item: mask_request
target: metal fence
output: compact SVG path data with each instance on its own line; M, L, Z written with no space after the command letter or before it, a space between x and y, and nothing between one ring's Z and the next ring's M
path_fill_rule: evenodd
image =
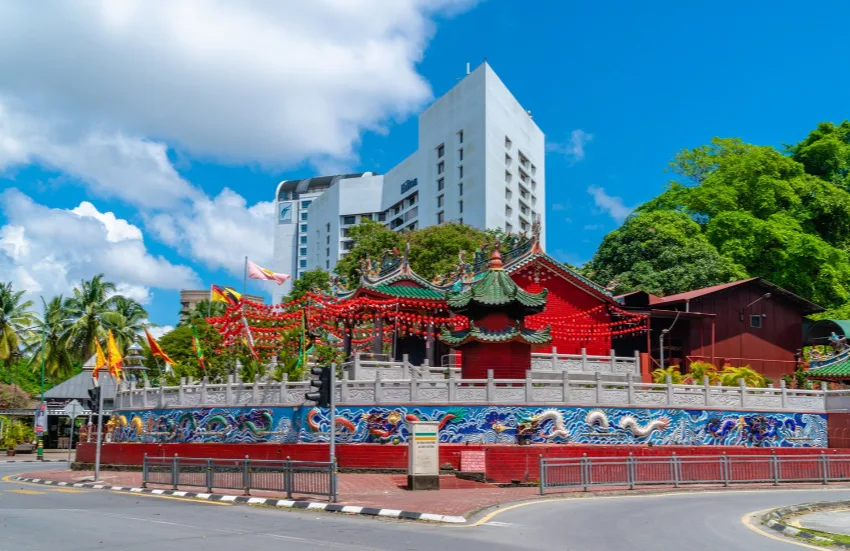
M330 502L336 502L338 495L336 463L327 462L276 460L226 459L171 457L150 457L145 455L143 462L143 488L149 484L168 485L175 489L188 486L205 488L209 494L215 489L226 489L241 490L248 496L251 490L263 490L285 492L287 499L291 499L293 495L324 495Z
M829 455L823 453L816 455L796 455L792 456L762 455L678 456L674 454L668 457L633 457L593 458L587 457L559 459L547 459L540 456L540 493L559 488L581 488L623 486L633 489L642 485L671 485L675 487L691 484L723 484L770 483L774 484L807 482L824 484L850 481L850 455Z

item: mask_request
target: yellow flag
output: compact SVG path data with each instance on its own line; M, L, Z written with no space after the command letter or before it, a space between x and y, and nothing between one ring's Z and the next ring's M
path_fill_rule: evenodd
M107 347L108 357L109 357L108 362L109 373L115 377L117 381L120 381L122 377L122 362L123 358L112 333L110 329L108 333Z
M92 375L95 380L97 380L100 370L108 365L104 353L98 340L95 338L96 349L96 353L95 364Z

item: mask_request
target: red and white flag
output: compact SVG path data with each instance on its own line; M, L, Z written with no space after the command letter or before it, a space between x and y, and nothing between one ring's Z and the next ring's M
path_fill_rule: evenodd
M287 274L277 273L261 267L249 260L247 260L247 269L248 277L252 279L271 281L275 281L278 285L282 284L292 276Z

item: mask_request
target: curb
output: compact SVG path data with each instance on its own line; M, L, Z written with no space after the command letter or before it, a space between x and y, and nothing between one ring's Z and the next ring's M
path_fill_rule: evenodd
M850 506L850 501L836 501L834 502L818 502L784 507L772 510L762 516L761 521L763 525L777 532L786 536L796 537L805 539L825 545L837 546L844 549L850 549L850 546L842 543L838 543L828 538L814 534L805 530L788 525L785 521L786 517L798 515L802 513L814 512Z
M137 493L180 497L211 501L290 508L372 516L388 518L394 518L458 524L467 522L464 516L453 516L397 510L318 502L283 500L271 498L253 497L191 492L184 491L115 486L105 484L60 482L49 480L12 476L10 480L37 484L118 491L129 493Z

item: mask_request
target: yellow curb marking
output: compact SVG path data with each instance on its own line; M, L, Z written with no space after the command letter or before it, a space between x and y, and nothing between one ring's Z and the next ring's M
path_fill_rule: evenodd
M114 493L137 496L140 497L146 497L164 499L168 499L187 502L209 504L214 505L229 506L234 504L226 502L210 501L186 497L187 498L182 497L154 494L147 494L143 493L119 491L115 490Z
M742 524L754 532L768 538L805 548L823 551L826 547L819 547L800 542L789 536L781 536L774 534L772 534L756 526L752 522L752 518L758 518L772 509L767 509L759 511L745 514L741 519Z
M44 495L47 493L45 492L31 490L19 489L12 489L10 490L3 490L6 492L19 494L30 495Z

